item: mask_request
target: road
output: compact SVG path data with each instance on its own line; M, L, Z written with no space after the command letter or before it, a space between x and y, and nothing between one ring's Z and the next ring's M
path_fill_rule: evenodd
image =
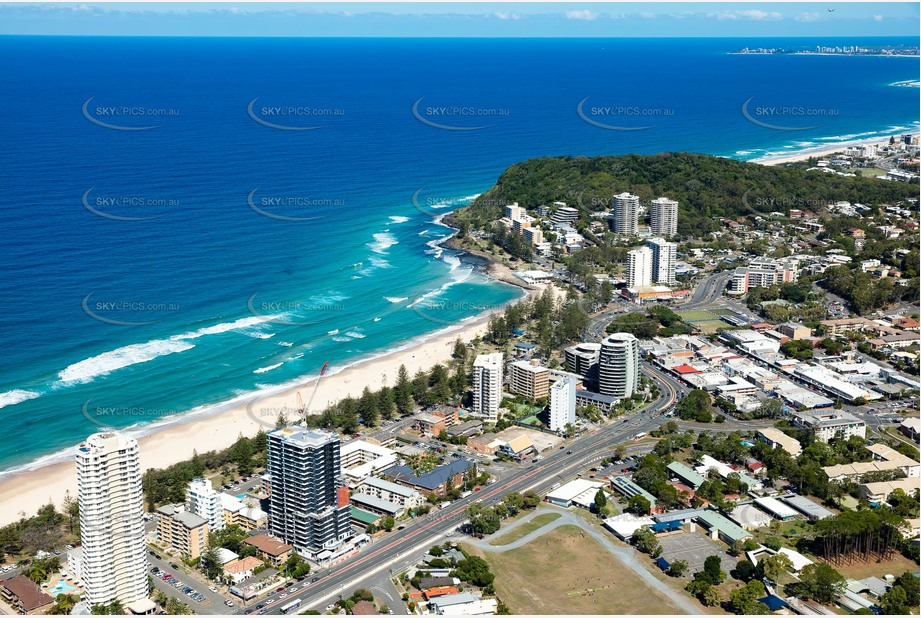
M488 502L510 492L544 491L554 484L568 479L580 470L612 455L611 450L615 444L626 441L636 433L656 428L661 422L661 411L675 401L675 389L663 381L659 398L644 410L620 422L610 424L584 437L571 441L562 448L544 456L543 460L511 471L508 477L502 479L465 499L456 501L446 508L408 523L404 529L367 547L356 557L333 567L328 574L305 590L266 605L265 613L275 613L281 605L296 599L302 599L302 607L319 608L345 594L346 589L353 589L385 572L408 556L418 554L456 530L465 519L464 510L474 500Z
M690 300L680 306L681 309L687 310L711 304L720 298L727 282L731 275L729 270L709 275L700 282L695 289Z

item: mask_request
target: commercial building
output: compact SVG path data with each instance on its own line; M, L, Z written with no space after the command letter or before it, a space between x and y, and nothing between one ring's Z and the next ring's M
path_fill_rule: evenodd
M225 519L220 494L214 488L210 480L203 478L195 478L189 484L186 495L186 509L190 512L203 518L208 521L209 532L221 530L225 528Z
M902 433L916 442L919 442L919 437L921 437L921 417L914 416L904 419L900 424L899 429Z
M794 424L799 427L813 432L817 440L827 443L833 438L837 437L845 440L852 436L866 437L866 423L852 414L843 410L811 410L795 412L792 417Z
M599 360L601 347L600 343L581 343L567 347L564 352L566 364L568 371L583 377L585 386L590 389L597 388Z
M677 478L680 482L695 490L703 484L706 479L705 477L681 462L673 461L666 468L670 476Z
M808 339L811 335L811 329L801 324L789 322L778 326L776 330L786 337L795 340Z
M588 508L594 503L594 499L599 489L605 487L603 482L590 481L585 479L576 479L550 491L546 496L546 501L554 505L566 508L574 505Z
M441 596L435 598L428 602L430 609L437 615L483 615L488 616L495 615L498 609L498 601L494 599L483 599L468 592L464 592L456 594Z
M549 393L549 369L543 367L536 361L521 360L513 362L509 365L509 391L516 394L535 400L547 397Z
M626 476L614 476L609 478L612 489L622 494L628 498L638 495L642 496L648 500L652 508L656 507L657 501L655 497Z
M502 372L503 356L501 352L476 356L473 366L473 411L477 414L485 416L491 422L498 420L498 412L502 396L502 385L503 377Z
M482 421L476 420L469 420L471 421L466 421L447 429L448 436L454 438L465 436L473 436L478 434L482 431L483 427Z
M639 380L639 352L638 341L634 335L626 333L613 333L602 341L599 359L599 389L601 394L611 396L621 400L629 398L638 390Z
M574 378L565 377L557 380L550 390L550 402L549 427L551 431L563 432L567 425L574 425L576 420L576 382Z
M342 474L346 479L350 486L354 486L378 471L390 467L396 463L397 457L394 451L379 444L363 440L352 440L340 446L340 457Z
M182 504L164 505L158 508L159 517L157 530L160 544L167 548L175 549L185 558L192 560L200 557L208 548L209 523L206 519L186 510Z
M638 226L639 201L639 197L626 192L613 196L613 202L610 220L610 230L616 234L621 235L636 235Z
M588 407L593 406L601 412L608 415L619 400L614 397L594 392L576 389L576 403L577 407Z
M116 600L125 605L148 599L147 551L145 540L143 515L144 511L138 445L135 439L120 434L106 432L91 435L75 449L82 553L81 561L81 580L83 584L83 598L89 605L108 604Z
M678 202L664 197L660 197L650 201L649 205L650 223L650 229L653 234L664 236L672 236L677 233L678 213Z
M443 495L449 490L463 485L465 475L470 468L475 474L476 470L475 462L464 459L457 459L434 469L429 473L418 474L411 468L407 466L395 466L382 473L395 483L416 489L425 496L434 495L438 496Z
M393 517L395 519L403 515L405 511L402 505L367 494L361 493L353 493L350 497L350 502L357 508L376 515Z
M672 285L676 283L676 274L675 276L677 247L676 243L668 242L661 238L651 238L646 241L646 246L652 250L652 262L651 266L652 274L652 282Z
M628 271L627 276L627 286L631 288L649 287L652 283L653 255L653 251L647 246L631 249L627 254Z
M313 559L322 560L338 548L351 536L348 489L341 476L340 441L338 435L329 431L295 425L271 431L268 435L267 467L272 479L272 489L269 499L269 530L271 534L294 546L297 552Z
M415 489L383 479L374 477L371 477L364 480L358 487L361 493L368 495L397 504L406 509L410 509L421 506L425 503L425 498Z
M846 401L851 402L861 398L867 401L879 399L880 395L865 389L845 380L841 374L822 367L810 365L799 365L792 371L795 377L808 384L814 386L835 397L839 397Z
M802 451L802 446L798 441L779 430L774 428L763 428L756 431L756 438L766 443L773 448L781 448L794 457L798 457Z

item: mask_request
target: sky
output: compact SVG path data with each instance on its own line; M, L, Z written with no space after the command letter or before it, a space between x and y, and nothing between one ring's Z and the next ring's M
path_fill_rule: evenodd
M436 2L242 3L218 2L170 3L141 2L135 3L113 2L35 3L0 3L0 34L31 35L206 36L461 37L796 37L919 36L919 2L750 2L697 2L627 3L539 2L472 3Z

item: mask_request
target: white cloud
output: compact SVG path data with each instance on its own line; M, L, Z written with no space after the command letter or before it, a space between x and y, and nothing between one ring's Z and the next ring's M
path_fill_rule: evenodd
M724 11L716 13L711 13L708 15L722 21L726 20L731 21L749 20L752 21L774 21L782 19L782 15L778 12L774 11L769 12L756 9L746 10Z
M879 22L883 21L883 16L878 14L874 15L873 16L873 20L877 22Z
M814 12L810 13L805 12L798 15L793 19L798 22L802 22L806 23L820 21L824 20L825 18L822 14Z
M516 21L520 19L520 15L516 13L500 12L496 12L498 13L494 13L494 16L501 20L509 20Z
M574 11L567 11L565 14L566 18L572 20L577 20L594 21L599 15L588 10L576 10Z

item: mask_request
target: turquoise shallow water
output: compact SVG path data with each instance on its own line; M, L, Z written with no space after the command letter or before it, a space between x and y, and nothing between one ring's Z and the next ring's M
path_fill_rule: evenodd
M436 218L490 187L508 165L533 156L686 150L747 159L790 152L848 138L886 135L917 127L917 89L890 85L919 75L916 58L750 57L726 54L757 40L355 40L0 37L0 54L17 60L0 67L7 92L0 105L7 147L0 152L2 256L0 351L0 470L50 462L101 425L137 429L316 373L327 360L333 372L356 359L377 355L520 296L519 290L488 280L436 243L450 232ZM749 97L758 106L789 105L838 110L808 130L771 131L746 120L739 108ZM626 114L605 122L650 125L650 129L624 132L601 129L579 118L576 105L587 97L587 106L671 110L651 121ZM413 116L414 102L419 115L434 123L478 131L437 129ZM277 130L253 119L264 120L310 131ZM93 121L131 128L156 126L147 131L117 131ZM310 112L277 115L276 107Z

